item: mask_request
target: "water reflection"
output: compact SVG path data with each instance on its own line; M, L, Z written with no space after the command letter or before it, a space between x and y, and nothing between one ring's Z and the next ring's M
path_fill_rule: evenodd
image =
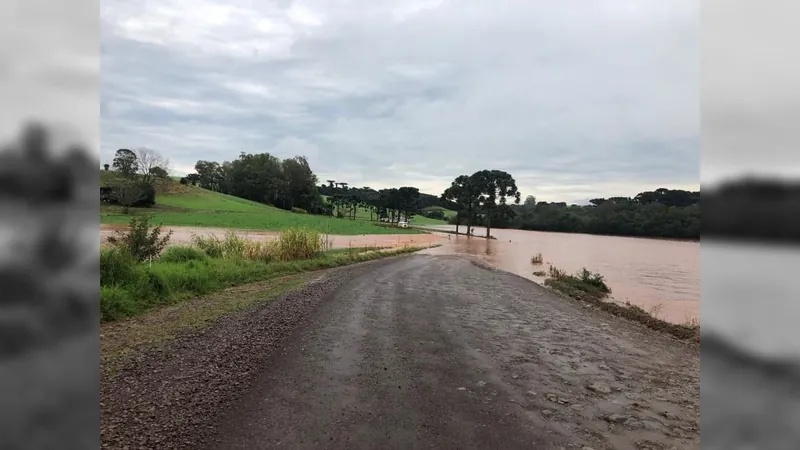
M491 265L541 283L545 278L533 274L539 271L547 272L548 266L552 265L572 273L579 271L583 267L602 274L613 291L612 300L636 304L664 319L679 323L699 318L700 281L699 276L699 243L682 241L526 231L520 230L491 230L495 240L450 235L441 247L425 251L431 254L461 254L476 257ZM531 265L531 257L537 253L542 253L545 262L539 266ZM486 231L476 227L476 232L481 235Z

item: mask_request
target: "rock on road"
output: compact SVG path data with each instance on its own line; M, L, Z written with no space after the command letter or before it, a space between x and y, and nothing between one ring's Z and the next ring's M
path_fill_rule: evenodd
M104 387L104 417L105 426L104 447L144 448L158 442L159 448L274 449L409 449L414 448L505 449L642 449L699 448L699 359L697 349L558 296L532 282L504 272L488 270L459 257L416 255L369 263L333 272L312 284L314 289L270 303L260 313L250 313L216 326L169 351L143 357L138 367ZM285 308L282 303L303 309L302 318L269 345L247 344L262 334L254 329ZM164 374L186 372L208 366L237 365L231 342L240 354L265 353L253 370L222 370L223 375L184 376L166 383ZM237 378L234 386L243 386L233 400L215 410L203 405L204 395L225 395L232 383L226 377ZM131 434L164 432L146 445L127 441L118 428L128 427ZM175 423L162 424L158 414L137 413L135 408L158 409L168 390L170 398L164 412ZM212 342L224 335L226 351L221 353ZM249 337L238 337L239 329L251 330ZM161 375L148 375L157 364ZM105 437L113 437L115 444L107 446ZM138 381L129 381L138 369Z

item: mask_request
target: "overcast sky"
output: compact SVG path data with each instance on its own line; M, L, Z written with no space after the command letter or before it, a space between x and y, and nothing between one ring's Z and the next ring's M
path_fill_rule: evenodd
M696 189L700 182L699 51L699 2L690 0L521 1L517 0L344 0L278 1L128 0L102 1L101 158L109 163L115 149L148 146L168 156L176 173L189 173L198 159L222 161L235 159L240 152L269 152L282 158L305 154L321 180L331 179L379 188L409 184L438 195L454 177L485 168L506 170L514 176L523 195L551 201L579 201L597 196L634 195L643 190L664 187Z
M800 3L796 0L771 0L768 8L763 2L751 0L703 0L702 33L702 179L703 183L714 182L744 174L775 175L786 177L800 177L800 128L797 123L800 116L800 65L797 60L797 34L797 18L800 14Z

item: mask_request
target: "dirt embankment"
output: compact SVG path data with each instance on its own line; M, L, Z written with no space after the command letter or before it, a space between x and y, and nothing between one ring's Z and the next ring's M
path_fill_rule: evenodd
M699 448L699 349L643 327L560 298L534 283L506 273L486 270L458 257L417 255L368 263L327 272L299 290L181 337L160 348L137 354L134 363L102 381L102 431L104 448L194 448L243 449L284 447L291 448L503 448L682 449Z

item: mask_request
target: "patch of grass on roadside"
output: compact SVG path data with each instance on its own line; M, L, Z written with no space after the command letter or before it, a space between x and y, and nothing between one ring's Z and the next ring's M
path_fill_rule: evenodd
M406 247L387 250L367 249L360 251L328 252L320 233L313 230L298 228L286 230L275 240L255 241L243 239L230 232L225 239L197 237L192 246L173 246L166 249L152 260L135 257L123 243L131 239L118 239L118 245L101 249L100 260L100 299L101 321L111 322L139 315L156 307L178 303L188 298L221 290L234 286L317 270L335 267L419 250L421 247ZM148 241L140 236L145 245Z
M168 342L187 330L201 328L224 316L246 310L259 304L265 303L306 283L313 275L308 272L230 288L165 307L129 321L104 323L101 328L101 368L105 376L112 375L122 360L130 353L141 348Z
M680 339L690 340L699 340L700 330L698 321L688 321L682 324L676 324L657 318L658 310L649 312L638 306L627 302L623 305L605 300L611 292L601 274L592 272L584 268L576 274L571 275L556 267L550 265L549 276L544 282L545 285L572 298L586 302L614 315L622 317L641 323L654 330L666 332Z

